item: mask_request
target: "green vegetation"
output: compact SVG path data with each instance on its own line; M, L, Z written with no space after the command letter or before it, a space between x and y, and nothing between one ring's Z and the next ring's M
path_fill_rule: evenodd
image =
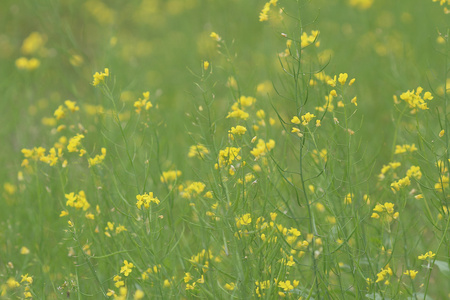
M149 0L21 1L3 0L0 4L0 91L1 145L0 162L0 299L257 299L445 299L450 297L450 218L448 89L450 61L449 18L450 1L328 0L215 1L211 0Z

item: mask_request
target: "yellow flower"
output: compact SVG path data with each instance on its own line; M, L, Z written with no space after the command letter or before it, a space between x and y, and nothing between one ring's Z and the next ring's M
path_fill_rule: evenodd
M109 69L105 67L104 72L101 73L97 72L93 75L94 80L93 81L93 86L96 86L103 82L104 82L105 78L109 76Z
M134 267L133 263L130 263L126 260L124 260L124 266L121 267L120 273L123 273L126 277L132 272L132 268Z
M20 254L25 255L26 255L30 253L30 251L27 247L23 246L20 250Z
M236 135L243 135L245 134L247 130L246 127L239 125L235 127L230 128L232 129L228 131L230 132L229 133Z
M72 112L78 111L79 109L79 107L77 106L75 101L66 100L65 102L64 102L67 108Z
M12 289L13 288L19 287L20 285L20 283L15 280L15 279L11 277L12 278L10 278L6 281L6 285L10 288Z
M70 152L79 152L78 148L77 148L80 144L81 146L81 139L85 138L83 137L85 136L81 134L77 134L77 135L73 137L69 140L69 145L68 143L67 150Z
M348 74L346 73L340 73L338 79L338 80L341 85L344 85L345 84L348 77Z
M196 145L192 145L189 150L188 157L193 157L204 158L205 155L209 154L209 150L202 144L198 144Z
M65 111L62 105L60 105L56 110L54 113L54 117L55 116L57 120L61 119L65 117Z
M436 254L435 254L431 251L430 251L426 253L418 256L418 259L421 260L426 260L428 258L432 259Z
M242 226L250 225L252 221L251 215L252 214L248 213L243 215L239 218L236 218L236 224L239 229Z
M250 152L255 158L255 160L257 160L262 157L265 156L266 153L272 150L275 146L275 141L271 139L266 144L263 139L259 139L257 144L255 148L253 148Z
M163 285L165 288L169 288L171 285L170 281L167 279L165 279Z
M243 108L252 106L256 101L256 98L252 97L241 96L238 100L237 103L239 103Z
M236 109L235 111L229 112L226 118L235 118L245 120L249 117L249 114L246 112L240 109Z
M101 148L102 155L97 155L93 158L89 158L88 160L89 164L89 167L102 163L106 155L106 148Z
M19 57L15 62L17 68L19 69L23 69L29 71L31 71L37 69L40 65L40 61L36 58L27 59L26 57Z
M218 43L221 39L221 38L217 33L213 32L211 32L210 37L217 41Z
M32 32L23 42L21 48L21 52L26 55L34 54L43 48L45 43L46 43L47 37L43 35L38 32Z
M378 219L381 217L376 213L372 213L371 218Z
M354 194L352 193L348 193L345 197L344 199L344 203L347 204L347 205L352 203L352 199L354 198Z
M228 166L232 164L235 160L241 160L242 158L239 154L241 150L241 148L231 147L227 147L224 149L219 151L218 163L218 167Z
M138 209L141 209L142 205L146 208L150 208L150 203L154 203L157 205L159 205L160 200L156 197L153 197L153 193L151 191L150 193L146 193L142 195L137 195L136 198L137 200L136 205Z
M73 207L77 209L83 209L83 211L86 211L90 206L89 202L86 200L86 196L84 191L82 190L77 194L73 193L73 192L69 194L65 194L65 198L67 199L66 204L66 206L71 207ZM63 214L62 212L60 216Z
M336 85L336 77L335 75L333 79L331 79L331 78L327 80L327 84L333 87L337 86Z
M403 274L411 277L411 279L415 279L416 275L417 275L418 271L412 270L406 270Z
M143 107L146 110L148 110L153 107L153 106L150 100L149 102L150 92L148 91L143 93L143 99L141 98L134 102L134 107L136 108L135 112L140 113Z
M176 179L182 175L182 172L178 170L173 170L175 171L169 171L163 172L162 177L161 175L160 179L162 183L167 183L171 181L175 181Z
M205 70L207 70L210 64L208 61L204 61L203 64L204 71Z
M400 95L400 99L406 102L411 110L412 108L411 113L416 113L418 109L422 110L426 110L428 109L427 102L425 101L429 101L433 99L433 97L430 92L425 92L422 98L421 93L423 92L423 88L419 86L416 90L412 90L412 91L409 90L405 92Z
M184 186L181 186L182 190L180 190L181 194L182 197L185 198L190 199L199 195L203 192L206 186L204 183L200 182L194 182L185 188L182 187Z
M142 290L136 290L136 291L133 297L134 300L138 300L143 299L145 294L144 293Z
M310 35L309 35L305 32L304 31L301 37L301 48L304 48L312 44L314 42L317 48L320 44L317 40L319 33L319 31L317 30L312 30Z
M291 123L296 124L300 124L301 123L300 119L296 116L295 116L291 119Z
M308 112L302 116L301 117L302 121L302 125L306 126L307 125L308 125L311 120L316 117L315 115Z
M20 282L20 283L25 282L30 283L28 284L32 284L33 282L33 278L30 276L28 276L28 273L24 275L21 275L21 279L22 278Z

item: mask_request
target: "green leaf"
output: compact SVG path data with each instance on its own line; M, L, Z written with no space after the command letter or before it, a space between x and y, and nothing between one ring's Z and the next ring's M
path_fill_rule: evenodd
M450 278L450 270L448 262L446 262L437 260L433 263L439 267L439 269L445 276Z

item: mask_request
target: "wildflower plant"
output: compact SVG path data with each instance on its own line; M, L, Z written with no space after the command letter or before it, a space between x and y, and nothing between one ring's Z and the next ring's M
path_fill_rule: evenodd
M233 1L233 9L216 1L147 0L112 3L105 1L66 2L19 5L7 0L0 7L9 12L0 22L5 31L0 37L0 53L2 84L2 147L0 231L0 299L30 298L191 299L197 298L240 299L445 299L448 295L450 219L449 194L450 174L448 103L450 43L446 1L429 0L408 7L368 0L336 1L270 0L256 6L247 1Z

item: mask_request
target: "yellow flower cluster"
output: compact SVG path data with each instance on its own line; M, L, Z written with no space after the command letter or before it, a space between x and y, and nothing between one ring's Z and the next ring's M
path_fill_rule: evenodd
M272 139L268 140L270 141L266 143L263 139L259 139L257 144L255 148L254 148L249 152L255 157L255 161L259 159L264 156L275 147L275 141Z
M318 164L320 161L321 159L323 162L327 162L328 157L328 153L327 149L322 149L319 151L316 149L314 149L311 153L311 155L315 162L316 163Z
M36 58L31 58L29 59L25 57L19 57L15 62L17 68L20 69L30 71L37 69L40 65L40 60Z
M90 205L86 198L85 192L82 190L78 192L78 194L73 193L65 194L65 198L67 199L66 204L66 206L71 207L73 207L77 209L83 209L85 212L88 208L89 210Z
M410 185L411 183L410 178L407 176L391 183L391 189L394 193L405 187Z
M270 281L268 280L264 281L255 281L256 288L255 292L257 295L257 296L261 298L261 297L266 295L264 291L270 288Z
M222 40L220 36L215 32L211 32L210 37L214 39L214 40L218 42Z
M184 186L180 186L180 193L182 197L183 198L190 199L199 195L203 192L206 186L204 183L200 182L194 182L190 184L185 188L182 187Z
M297 280L293 280L292 284L290 280L285 280L287 281L279 281L278 283L278 287L284 290L282 291L280 291L279 294L281 297L285 297L286 295L285 293L291 291L299 285L299 281Z
M202 144L196 144L198 145L194 145L190 146L189 150L188 157L197 157L203 159L205 155L209 154L209 150Z
M123 280L122 276L118 275L113 276L114 286L119 289L118 294L115 293L117 292L109 288L106 294L109 297L114 296L114 299L123 300L129 299L128 296L128 289L125 285L125 281ZM126 260L123 261L124 265L121 267L120 274L122 274L126 277L128 277L135 267L133 263L129 262ZM142 290L138 289L134 292L133 299L135 300L139 300L144 298L145 294Z
M32 293L30 292L31 288L32 287L30 287L33 282L33 278L30 276L28 276L28 273L24 275L21 275L21 279L20 283L12 277L6 280L6 282L0 286L0 296L4 297L5 296L7 295L6 292L9 289L15 289L21 286L21 283L24 283L25 287L24 288L23 299L28 299L33 297Z
M412 110L411 109L411 113L416 113L419 109L422 110L427 110L428 108L428 102L425 102L433 99L433 95L429 92L425 92L422 98L421 93L422 95L423 89L423 88L419 86L416 90L412 90L412 91L409 90L405 92L400 95L400 99L406 102ZM397 105L399 102L396 95L394 95L394 101Z
M239 125L235 126L237 127L232 127L229 131L231 138L234 139L233 136L234 135L244 135L247 131L246 127Z
M188 272L186 273L185 274L184 281L186 284L185 290L194 290L196 286L197 283L202 284L204 283L204 275L202 274L199 279L195 280L197 281L190 282L194 279L192 275Z
M101 155L97 155L93 158L89 158L88 160L89 164L89 167L99 164L101 164L105 158L106 154L106 148L101 148Z
M153 192L149 192L151 193L146 193L142 195L137 195L136 198L137 200L136 205L138 209L141 209L142 205L143 207L148 209L149 208L151 203L156 203L154 204L159 205L160 201L158 198L153 196Z
M181 176L182 174L182 172L178 170L175 170L171 171L167 171L163 172L160 178L160 180L162 183L166 183L171 182L177 180L177 178Z
M116 227L114 222L109 222L108 220L107 225L105 228L105 232L104 233L107 237L111 237L111 232L115 232L116 235L122 233L120 232L128 231L125 227L125 226L119 224L118 227L117 225Z
M39 160L41 157L45 155L46 149L42 147L35 147L32 149L27 149L25 148L20 151L24 154L25 159L26 158L30 158L35 161Z
M376 212L372 213L371 218L378 219L382 218L382 220L384 220L389 223L393 220L398 218L399 216L399 212L394 212L394 207L395 205L393 203L385 202L384 205L380 204L377 204L373 210Z
M378 176L380 180L383 180L385 178L385 174L390 170L394 170L402 165L401 164L400 162L391 162L387 165L383 165L383 166L379 175Z
M317 41L317 39L319 35L320 32L317 30L313 30L309 36L306 32L303 32L302 36L301 37L301 48L304 48L312 44L313 43L315 43L315 46L318 47L320 46L320 42Z
M442 175L437 183L435 184L434 188L437 190L442 191L444 189L449 187L449 185L450 179L449 181L449 176L443 175Z
M392 183L391 184L391 189L394 193L405 187L410 185L411 183L410 178L415 178L416 180L420 180L422 176L422 174L420 170L420 167L416 166L412 166L406 173L406 177L400 179Z
M109 69L105 67L104 72L98 73L100 72L96 72L93 76L93 83L92 81L93 86L95 86L99 85L99 84L104 82L105 78L105 77L109 77Z
M349 3L350 5L362 10L365 10L371 7L374 1L375 0L350 0Z
M421 260L425 260L429 258L430 259L434 258L436 254L431 251L430 251L426 253L418 256L418 259Z
M189 261L192 265L195 271L199 273L199 279L194 281L194 276L190 272L186 272L184 277L184 281L186 284L186 290L194 290L197 283L202 284L205 282L204 275L210 268L210 261L214 260L212 261L219 263L223 260L218 256L214 256L211 250L202 249L204 250L190 257Z
M71 112L75 112L79 110L79 107L77 106L75 101L67 100L63 103L65 104L66 108L65 107L61 105L55 110L54 115L55 116L58 121L66 116L67 109L68 110Z
M254 181L255 177L252 173L248 173L244 176L244 180L243 181L240 177L238 180L239 185L240 184L247 183Z
M133 263L129 262L126 260L124 260L124 266L121 267L120 273L123 273L125 277L129 276L129 275L132 271L133 266L134 267Z
M344 200L344 204L347 204L348 205L352 203L352 199L354 198L354 194L353 193L349 193L345 196Z
M341 85L344 85L346 83L348 76L348 74L346 73L340 73L338 77L338 79L336 75L332 78L328 76L325 77L325 81L328 85L335 88L338 81ZM348 85L351 86L357 80L354 78L350 80ZM335 96L336 96L336 94L332 95Z
M252 105L256 103L256 98L248 96L242 96L237 100L239 101L235 102L232 106L233 111L234 109L239 107L239 105L243 108L251 107Z
M79 150L78 147L79 146L81 145L81 141L84 137L84 135L80 134L75 135L77 136L72 137L69 141L67 148L68 151L71 152L80 152L80 156L84 155L85 151L84 149Z
M245 108L251 107L256 101L255 97L251 97L241 96L231 107L232 111L228 113L227 118L235 118L239 119L246 120L248 119L249 115L246 111L245 113Z
M415 279L416 275L417 275L418 271L412 270L406 270L403 274L407 276L411 277L411 279Z
M241 150L241 148L231 147L227 147L224 149L219 151L218 164L216 164L216 169L220 167L228 166L232 164L235 160L241 160L242 158L239 154Z
M405 144L403 145L396 145L395 151L394 154L402 154L408 152L412 152L417 151L415 144L407 145L409 144Z
M406 175L408 176L406 177L415 178L416 180L420 180L422 176L422 174L419 166L410 166L412 167L408 170L407 171Z
M317 84L317 80L323 82L330 86L334 88L336 87L338 82L342 87L347 83L348 75L347 73L341 73L332 77L327 75L323 72L319 72L321 73L314 74L316 80L311 79L309 85L313 86ZM333 104L333 100L338 97L343 99L341 95L338 95L338 92L334 89L329 92L329 94L325 96L325 105L315 107L316 110L321 112L328 111L332 112L335 108L335 104ZM349 101L356 106L358 105L357 100L356 96ZM352 86L357 79L353 78L348 81L348 86ZM344 100L340 100L337 103L337 107L344 107L345 105L343 101Z
M308 125L311 120L316 117L315 115L308 112L307 113L301 116L301 122L300 119L296 116L295 116L291 119L291 123L299 125L300 123L305 126ZM291 131L295 133L299 132L301 131L297 128L295 128Z
M434 2L439 2L440 5L445 7L443 9L443 10L445 14L450 14L450 8L448 7L447 7L448 5L449 7L450 5L450 0L431 0ZM445 6L446 4L447 6L446 6Z
M381 269L381 273L380 271L377 275L377 278L376 283L386 280L384 283L385 285L389 285L390 283L388 279L387 278L388 275L391 276L393 275L393 272L391 268L390 268L388 264L386 267Z
M41 156L39 160L43 162L49 164L47 165L54 166L58 161L58 160L62 158L62 148L58 148L56 151L56 148L53 147L49 149L49 151L48 155L45 155Z
M142 272L141 276L142 280L147 280L149 278L149 274L158 274L160 271L161 267L160 263L159 265L155 265L151 268L148 268L146 271Z
M139 98L140 99L134 102L134 106L136 109L136 113L141 113L142 108L145 108L143 109L148 110L153 107L152 103L149 101L150 93L149 91L143 93L143 99Z
M248 213L236 218L236 224L237 228L241 228L239 227L250 225L252 221L251 215L252 214Z
M40 51L45 50L44 48L45 42L46 44L47 37L38 32L33 32L26 38L25 38L22 44L21 48L21 52L25 55L29 55L34 54Z
M278 0L270 0L269 2L265 3L264 7L261 11L259 17L259 21L262 22L267 21L268 19L268 14L270 10L270 6L276 6Z

